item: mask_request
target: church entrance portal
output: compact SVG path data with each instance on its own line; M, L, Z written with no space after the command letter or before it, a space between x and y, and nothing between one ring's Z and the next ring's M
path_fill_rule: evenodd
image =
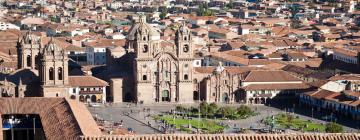
M165 102L170 102L170 98L169 91L167 90L163 90L162 95L162 101Z

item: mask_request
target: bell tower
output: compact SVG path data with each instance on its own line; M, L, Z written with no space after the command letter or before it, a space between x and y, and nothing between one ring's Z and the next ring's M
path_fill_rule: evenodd
M149 58L151 54L150 51L151 53L150 36L150 30L147 26L146 21L146 16L144 15L140 15L139 20L139 26L135 34L136 36L135 42L135 47L136 57L139 58Z
M182 25L176 32L176 36L175 40L177 56L178 56L179 70L178 76L179 81L178 85L179 89L179 97L178 101L181 102L192 102L193 100L193 90L192 92L193 86L192 82L193 80L193 60L194 62L193 49L192 37L189 27L188 29L184 21Z
M190 30L186 25L184 21L182 25L178 30L177 29L175 41L177 48L177 54L179 58L187 58L192 57L193 53L192 42L192 38Z
M18 51L18 68L20 69L24 68L33 69L38 69L39 66L37 65L40 60L39 53L40 53L41 45L40 46L41 39L40 37L35 35L30 32L32 31L28 31L23 37L19 39L17 47Z
M69 86L68 85L68 59L67 55L63 49L59 47L54 43L52 39L51 39L49 43L44 47L41 54L40 75L40 79L42 87L44 97L67 97L68 95L65 87Z

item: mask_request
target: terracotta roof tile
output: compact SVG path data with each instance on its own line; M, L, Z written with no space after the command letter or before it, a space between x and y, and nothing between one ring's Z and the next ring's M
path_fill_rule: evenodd
M69 85L75 87L97 87L108 86L108 83L107 82L92 76L69 76Z
M299 79L294 77L287 72L279 70L253 70L255 71L251 71L244 81L247 82L279 82L296 81L302 81Z
M63 98L48 98L28 97L26 98L0 98L0 114L37 114L41 119L41 123L43 127L46 139L52 139L75 140L80 138L80 136L85 135L93 136L96 135L102 135L91 115L84 105L80 103L75 103L78 101L70 101ZM1 136L3 132L1 130L0 134Z
M244 90L278 90L295 89L305 89L309 88L309 86L305 84L301 83L302 84L294 84L288 83L290 84L252 84L244 87Z

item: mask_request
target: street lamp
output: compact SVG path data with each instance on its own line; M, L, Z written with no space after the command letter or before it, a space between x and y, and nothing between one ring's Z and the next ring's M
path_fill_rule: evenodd
M314 115L313 110L314 112L313 106L311 110L312 112L312 118L314 118Z
M9 120L11 132L11 139L14 140L14 134L13 125L15 122L14 116L11 116L10 120Z

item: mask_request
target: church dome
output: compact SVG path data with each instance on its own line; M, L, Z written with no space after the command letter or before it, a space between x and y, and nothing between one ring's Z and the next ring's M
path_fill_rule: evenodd
M54 55L58 54L62 51L55 43L52 39L51 39L49 43L46 45L45 46L43 52L45 55Z
M223 68L222 62L219 62L219 64L216 68L214 72L217 74L219 74L225 70L224 66Z
M184 22L183 24L179 29L180 33L183 34L190 34L190 30L186 25Z
M38 37L31 33L31 31L28 31L23 37L22 41L27 44L34 44L39 43L39 37Z
M147 23L146 22L146 17L145 15L141 15L140 14L139 19L137 23L136 21L129 31L127 38L130 40L135 40L137 35L138 34L142 34L149 35L150 39L152 39L154 37L160 37L160 33L153 27Z

